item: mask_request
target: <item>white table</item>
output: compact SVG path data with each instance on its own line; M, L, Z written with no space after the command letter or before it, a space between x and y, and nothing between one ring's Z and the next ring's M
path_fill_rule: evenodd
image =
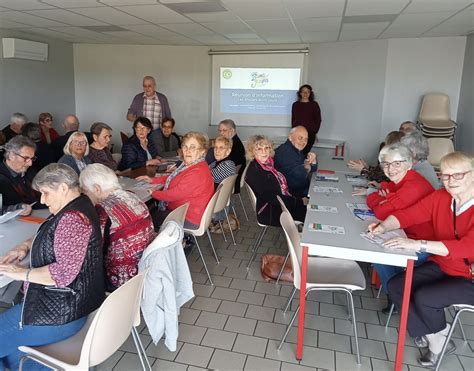
M119 178L119 182L123 189L131 192L137 195L141 201L145 202L145 203L151 199L151 194L147 191L151 186L146 183L138 181L132 178L120 176Z
M302 358L304 331L305 303L306 299L304 293L306 289L307 270L308 256L320 256L392 265L403 267L407 267L405 287L403 300L395 366L396 371L401 370L406 332L406 326L413 268L414 262L417 258L416 253L407 251L398 251L387 249L371 243L360 236L361 232L366 231L370 222L357 219L345 204L349 202L364 202L361 196L353 198L350 193L336 194L323 194L313 192L314 175L310 189L310 204L337 207L338 213L321 212L308 210L305 221L303 234L301 239L302 255L300 298L300 308L298 322L297 349L296 359L301 360ZM312 223L318 223L344 227L345 234L334 234L311 231L308 226ZM331 186L340 188L346 191L353 188L342 173L338 173L339 182L316 182L321 186Z

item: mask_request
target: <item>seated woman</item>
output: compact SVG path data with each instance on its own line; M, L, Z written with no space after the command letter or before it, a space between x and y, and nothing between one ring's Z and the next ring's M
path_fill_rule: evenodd
M138 273L138 264L144 250L155 236L152 220L147 207L135 194L123 190L114 172L103 164L93 164L87 166L80 174L80 184L83 191L96 206L103 232L104 242L104 259L107 291L113 291Z
M371 224L368 229L374 234L380 234L398 228L406 228L421 223L432 222L434 227L434 237L430 240L416 240L408 238L395 238L385 242L385 247L397 249L401 248L419 252L427 252L433 254L426 263L414 269L408 319L408 330L411 336L415 338L415 344L420 347L429 347L428 351L418 361L424 367L434 367L438 359L449 328L446 321L444 308L454 304L467 304L474 305L474 290L472 265L474 261L474 159L472 155L460 152L453 152L441 158L441 179L445 188L437 190L407 209L396 211L380 224ZM397 307L401 309L405 277L404 273L391 278L388 284L389 295ZM454 342L450 342L445 351L449 354L455 350Z
M214 180L215 188L226 178L236 174L236 166L234 162L229 158L232 148L232 140L226 137L222 136L218 136L215 140L214 146L213 148L215 161L209 164L210 169Z
M212 197L214 192L214 182L209 168L204 159L207 150L208 140L205 135L197 132L188 132L183 138L181 147L183 154L183 162L169 175L159 177L151 178L147 176L138 177L137 180L145 181L153 184L164 184L163 190L153 190L151 194L154 199L159 200L159 211L153 215L153 220L156 230L160 227L167 215L176 208L188 202L190 203L186 216L184 227L191 229L198 229L202 216L209 201Z
M92 124L92 125L90 130L94 141L90 146L89 151L89 157L92 163L98 163L102 164L115 171L118 165L113 158L111 153L109 149L109 145L111 138L111 127L104 123L100 122L96 122Z
M261 135L257 135L249 138L247 142L247 157L251 160L246 175L246 182L252 189L255 194L257 201L256 210L259 223L274 226L280 226L279 220L281 212L281 207L276 197L277 195L281 197L294 219L298 221L304 221L306 214L308 198L294 197L289 193L286 179L282 174L275 169L273 158L274 152L273 143L266 137Z
M40 226L36 236L20 244L0 259L0 273L15 280L24 281L24 298L22 302L0 314L0 365L17 371L22 354L17 348L22 345L33 346L45 345L63 340L77 333L85 323L88 315L98 308L102 303L105 295L104 284L102 241L98 216L88 197L80 194L78 177L75 171L66 165L53 163L41 170L34 179L33 187L41 193L41 202L47 205L52 215ZM30 266L18 265L26 257L30 253Z
M65 145L63 150L64 154L58 161L58 163L62 163L67 165L71 167L79 175L82 170L88 165L92 163L88 156L89 150L89 146L86 135L81 132L74 132L69 138Z
M133 124L134 135L128 139L128 141L122 146L122 158L118 167L119 170L124 170L129 168L133 169L148 166L157 166L160 162L155 145L154 145L153 141L149 140L149 135L153 128L151 121L145 117L138 117Z
M50 144L59 137L59 135L55 129L53 127L53 118L51 114L47 112L39 114L38 123L40 125L41 131L41 142L43 143Z
M397 144L383 147L379 155L379 163L385 174L390 180L390 182L382 182L379 191L369 194L367 198L367 206L374 211L375 215L378 219L383 220L397 210L402 210L414 204L434 191L434 189L427 180L418 173L412 169L413 159L411 151L406 147L400 144ZM431 222L426 222L406 228L405 231L409 238L427 240L433 237L433 227ZM373 264L380 277L382 288L387 294L387 282L395 275L403 270L401 267L391 266L380 264ZM417 264L421 264L425 262L428 256L427 254L419 254ZM388 305L382 312L389 312L391 305L390 298Z

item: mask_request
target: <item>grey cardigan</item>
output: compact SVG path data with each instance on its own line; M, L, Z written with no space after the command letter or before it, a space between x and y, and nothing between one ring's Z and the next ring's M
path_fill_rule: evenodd
M132 114L138 117L143 116L144 92L138 94L134 97L130 106L128 110L128 114ZM162 119L166 117L171 118L171 113L167 97L163 94L156 92L159 101L161 105L161 115Z
M169 139L170 141L170 151L165 151L165 148L163 136L161 129L157 129L152 131L150 135L150 139L154 144L156 148L158 156L166 158L176 156L177 154L177 150L179 149L180 145L177 135L173 133L171 134Z

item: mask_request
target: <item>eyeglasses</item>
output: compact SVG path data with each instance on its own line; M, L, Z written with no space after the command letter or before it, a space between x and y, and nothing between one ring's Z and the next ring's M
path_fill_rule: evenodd
M36 156L30 157L21 155L21 154L15 152L15 156L16 155L24 160L25 163L29 161L30 161L34 162L37 158Z
M270 152L271 148L270 146L260 146L262 147L257 147L256 146L255 151L261 153L266 152Z
M470 171L457 173L449 174L442 174L440 175L440 179L445 182L447 182L452 178L456 180L462 180L465 176L467 174L471 172L472 172L472 170Z
M163 125L162 124L162 128L165 129L173 129L173 126Z
M83 146L86 146L87 145L87 141L80 141L72 140L72 144Z
M52 122L53 120L51 118L47 118L43 121L48 122Z
M392 167L396 169L397 169L401 167L402 163L407 162L406 160L396 160L398 161L388 162L384 161L380 162L380 166L385 169L389 169L387 168Z
M182 145L181 148L183 151L196 152L198 149L199 148L193 145L189 146L189 147L186 145Z

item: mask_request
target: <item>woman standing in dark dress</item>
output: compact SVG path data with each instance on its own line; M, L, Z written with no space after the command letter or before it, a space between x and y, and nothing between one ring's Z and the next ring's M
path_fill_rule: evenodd
M319 105L314 99L314 93L311 86L307 84L300 87L297 93L298 101L294 102L292 106L292 127L299 126L304 126L308 132L308 143L302 152L306 155L310 152L313 145L316 140L318 131L319 131L321 123L321 113Z

